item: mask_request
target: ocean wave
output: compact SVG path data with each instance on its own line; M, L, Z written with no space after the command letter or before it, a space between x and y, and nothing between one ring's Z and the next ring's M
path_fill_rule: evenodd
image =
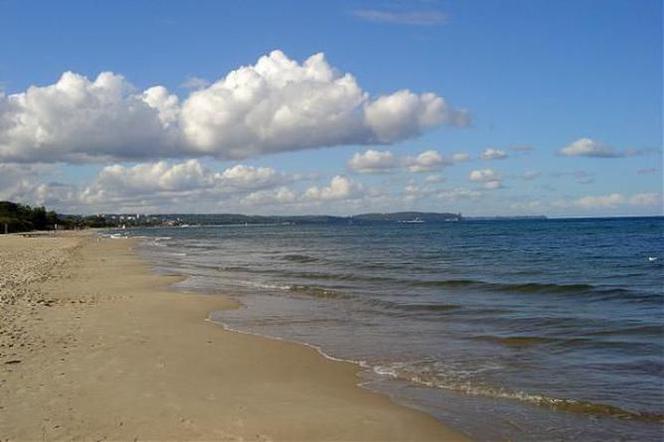
M508 346L526 346L552 343L558 341L567 341L564 340L546 337L530 336L503 336L483 335L478 336L474 336L473 339L488 341Z
M438 313L461 309L462 305L452 304L430 303L403 303L386 300L371 298L361 300L366 304L381 308L383 313L387 310L399 312L401 313L396 316L403 316L403 314L422 313Z
M281 259L288 261L299 263L310 263L319 261L320 260L316 258L308 255L298 254L288 254L283 256L282 255Z
M321 299L349 299L353 298L351 295L334 290L332 290L316 286L306 285L291 285L287 287L289 291L298 294L302 294L313 297Z
M453 279L447 280L414 281L412 285L431 287L458 288L475 288L489 290L495 290L526 293L576 293L593 290L595 287L589 284L559 284L530 282L524 283L501 283L487 282L479 280L465 279Z
M289 290L291 287L287 285L282 285L263 283L256 282L252 281L247 281L239 280L235 281L238 285L262 289L275 290Z
M413 281L412 286L429 287L436 287L454 289L472 289L490 292L499 292L525 294L544 294L567 295L587 295L600 297L605 299L616 298L628 298L633 297L637 299L651 298L652 295L637 292L620 287L597 286L589 284L562 284L533 282L513 283L488 282L479 280L467 279L451 279L444 280Z
M661 293L649 293L626 289L621 287L599 286L588 284L564 284L533 282L490 282L473 279L456 279L418 280L410 278L397 278L392 276L374 275L358 273L341 273L317 271L294 271L285 269L253 268L249 266L242 266L232 265L218 268L223 271L236 271L255 274L270 274L277 275L281 278L305 281L332 281L348 283L387 284L394 286L402 285L405 287L453 290L469 290L489 292L531 295L561 295L589 296L598 299L620 299L635 302L641 302L662 301ZM283 259L304 263L318 260L307 255L284 255Z
M664 414L655 412L626 410L617 406L603 403L572 399L557 398L539 394L535 394L519 391L511 391L506 389L482 385L476 385L470 382L458 382L442 379L429 373L414 372L404 368L406 364L398 363L390 365L377 365L371 368L375 374L385 376L417 385L432 388L436 388L474 396L480 396L498 399L506 399L519 401L554 410L587 414L597 416L604 416L622 419L661 423L664 422Z
M462 308L462 305L451 304L429 303L402 303L369 297L355 296L347 293L318 286L308 285L291 285L287 286L278 286L278 288L284 289L293 293L305 295L320 299L353 300L359 303L383 309L394 310L406 313L419 312L425 313L428 312L445 312Z

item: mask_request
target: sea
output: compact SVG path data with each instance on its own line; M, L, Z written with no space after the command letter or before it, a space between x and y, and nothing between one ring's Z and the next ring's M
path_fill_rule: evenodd
M233 296L243 306L239 309L210 312L210 320L232 330L311 345L328 358L351 361L361 368L358 385L390 395L397 402L426 412L477 440L664 440L664 217L644 218L488 220L432 223L388 223L369 225L242 225L142 228L122 232L142 239L139 252L160 272L187 275L176 289Z

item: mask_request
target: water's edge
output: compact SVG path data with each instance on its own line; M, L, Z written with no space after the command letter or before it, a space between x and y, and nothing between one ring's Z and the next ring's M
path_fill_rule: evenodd
M314 350L323 358L330 361L350 364L356 367L358 380L355 386L386 397L397 405L423 412L435 418L444 426L468 436L464 431L442 420L425 408L411 401L407 401L395 394L371 387L375 382L363 377L373 373L377 375L388 376L375 370L364 361L340 358L327 353L319 346L310 343L269 335L234 328L220 320L216 320L211 317L216 313L222 314L226 311L248 308L242 301L232 294L197 290L196 293L212 296L222 296L231 300L237 304L220 310L211 311L204 320L219 327L228 332L242 334L279 342L287 342ZM135 237L138 242L137 255L150 265L152 271L157 274L162 274L159 270L159 263L143 254L140 249L146 246L148 238ZM184 273L178 273L168 272L169 275L176 275L183 279L166 286L169 291L180 293L192 293L192 289L177 287L186 282L192 277Z

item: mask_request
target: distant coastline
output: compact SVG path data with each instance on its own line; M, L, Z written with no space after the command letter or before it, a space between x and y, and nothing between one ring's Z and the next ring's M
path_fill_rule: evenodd
M344 216L322 215L298 215L294 216L280 215L207 214L153 214L149 215L139 214L98 214L97 218L108 227L123 227L169 226L224 225L280 225L357 225L390 224L397 223L406 224L434 223L485 220L544 220L548 218L544 215L526 216L466 217L460 213L408 211L404 212L372 213Z

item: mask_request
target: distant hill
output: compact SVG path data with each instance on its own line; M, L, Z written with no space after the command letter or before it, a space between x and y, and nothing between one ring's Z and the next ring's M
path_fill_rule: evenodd
M463 218L461 214L449 213L423 212L416 212L413 211L409 212L379 213L371 213L356 215L351 218L355 221L380 222L416 223L423 222L436 222L459 221Z
M484 221L488 221L503 220L507 221L524 220L544 220L548 219L547 216L541 215L524 215L522 216L501 216L467 217L466 220Z
M461 214L447 213L415 212L399 212L395 213L371 213L349 216L308 215L296 216L269 216L230 214L168 214L143 216L141 221L142 225L181 225L185 224L194 225L222 225L245 224L286 224L309 225L337 225L360 224L411 223L458 221L462 219ZM128 225L136 225L138 221L134 215L103 215L107 222L112 222L117 220Z
M545 219L545 217L518 217L464 218L461 213L437 212L421 212L413 211L382 213L367 213L350 216L309 215L287 216L272 216L229 214L158 214L150 215L128 214L103 214L92 216L68 215L59 215L42 207L33 207L6 201L0 201L0 234L4 233L5 223L10 233L33 230L45 230L52 229L56 223L62 229L93 227L100 228L154 226L211 225L253 225L262 224L279 225L350 225L442 223L469 220L500 219Z

